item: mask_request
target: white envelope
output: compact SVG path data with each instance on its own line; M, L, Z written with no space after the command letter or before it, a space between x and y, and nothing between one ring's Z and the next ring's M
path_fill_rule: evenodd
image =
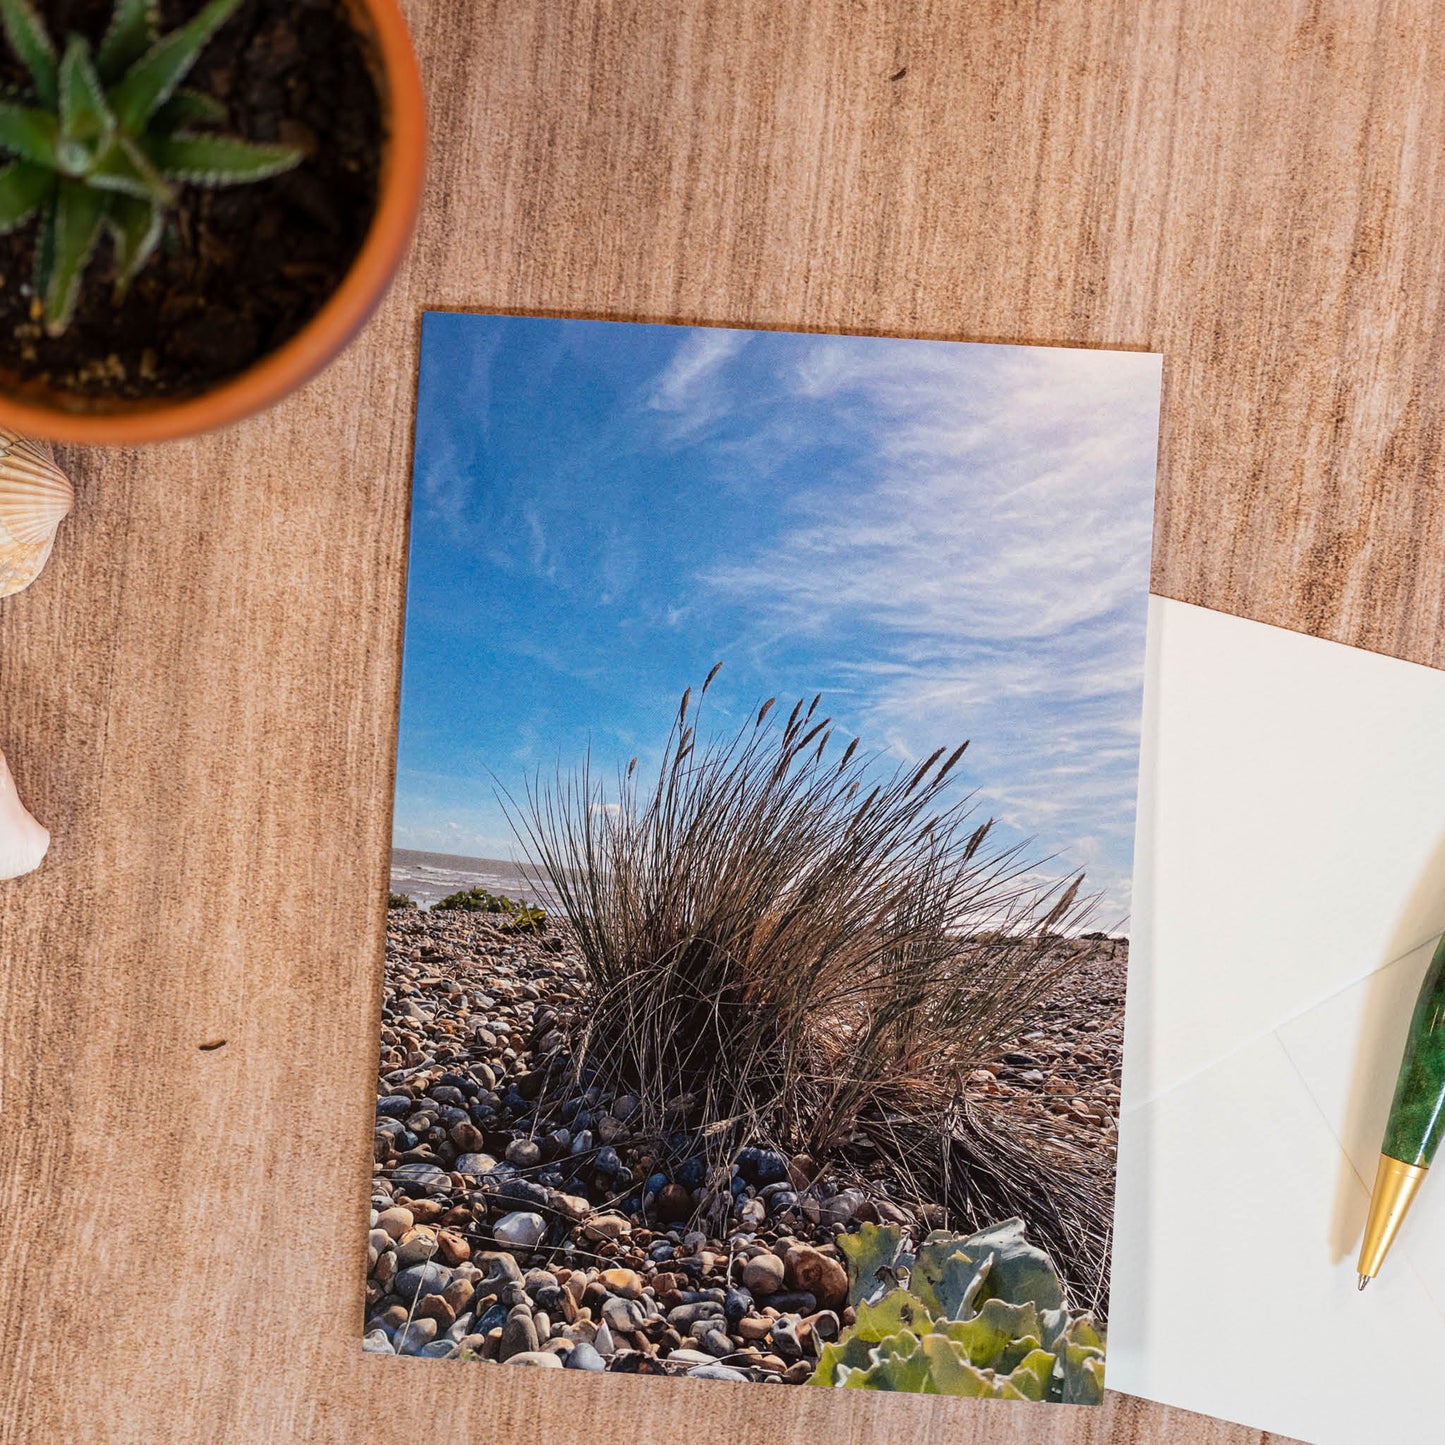
M1435 1375L1445 1357L1445 1162L1426 1183L1380 1276L1360 1294L1354 1269L1384 1124L1415 993L1445 921L1445 673L1179 603L1151 598L1107 1380L1111 1388L1324 1445L1445 1440Z

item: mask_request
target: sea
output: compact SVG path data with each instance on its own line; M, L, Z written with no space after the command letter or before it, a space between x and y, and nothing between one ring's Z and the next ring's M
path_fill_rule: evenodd
M470 857L401 849L392 849L390 892L409 895L420 907L428 907L454 892L478 888L555 910L555 898L544 876L539 878L527 865L515 861Z

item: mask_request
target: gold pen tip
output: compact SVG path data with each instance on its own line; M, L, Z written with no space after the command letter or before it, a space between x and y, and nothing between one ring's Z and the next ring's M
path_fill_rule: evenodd
M1370 1282L1371 1276L1363 1274L1359 1274L1357 1286L1358 1291L1363 1291Z

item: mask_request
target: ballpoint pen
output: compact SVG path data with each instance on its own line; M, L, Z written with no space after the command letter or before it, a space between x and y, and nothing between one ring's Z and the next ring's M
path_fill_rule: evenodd
M1363 1290L1378 1271L1425 1176L1445 1132L1445 940L1441 938L1416 999L1386 1128L1357 1268L1359 1289Z

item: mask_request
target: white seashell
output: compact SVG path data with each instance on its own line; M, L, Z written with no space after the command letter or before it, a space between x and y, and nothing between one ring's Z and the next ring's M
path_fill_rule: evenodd
M71 511L75 497L69 480L56 465L50 444L25 438L0 425L0 597L20 591L35 580L48 559L60 521Z
M45 857L50 841L50 834L26 809L21 802L4 754L0 751L0 879L14 878L33 871Z

